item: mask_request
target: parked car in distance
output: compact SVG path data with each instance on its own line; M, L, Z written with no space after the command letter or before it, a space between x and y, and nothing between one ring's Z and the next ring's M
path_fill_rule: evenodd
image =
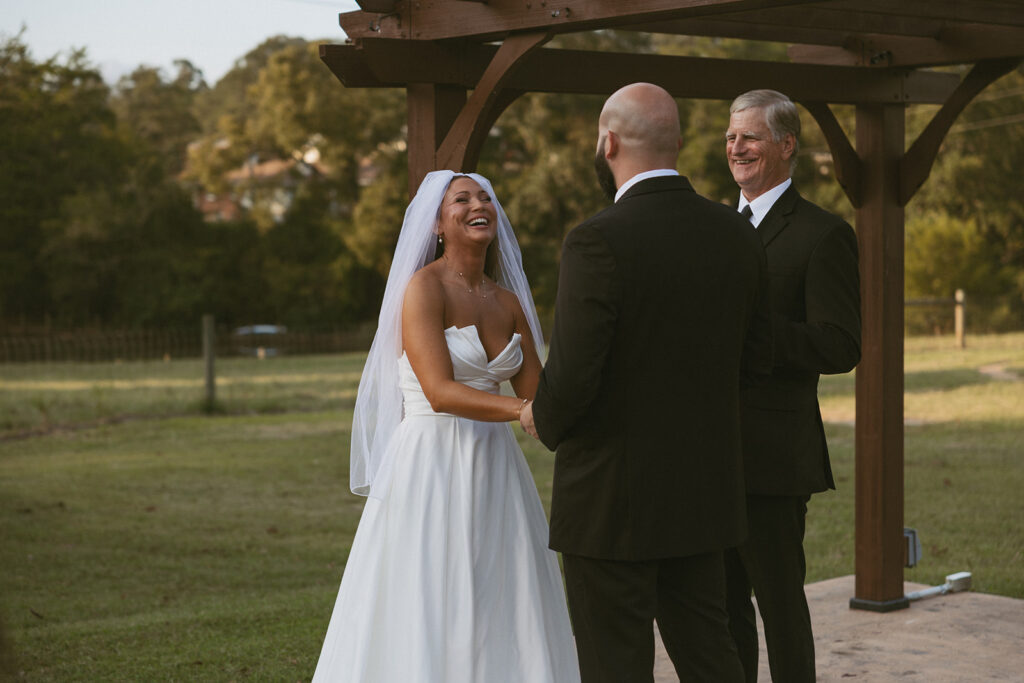
M254 356L261 359L276 356L282 353L278 346L281 340L281 335L288 333L285 326L269 324L256 324L236 328L233 333L237 352L243 355Z

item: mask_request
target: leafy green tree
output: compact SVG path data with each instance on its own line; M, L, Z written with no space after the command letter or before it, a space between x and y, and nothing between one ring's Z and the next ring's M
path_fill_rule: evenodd
M955 290L962 289L968 293L969 325L974 329L1015 329L1024 321L1005 294L1015 289L1015 269L1002 262L998 246L989 241L974 218L960 219L938 211L924 214L916 214L907 221L906 250L906 295L908 299L923 298L943 298L952 301ZM907 320L911 330L920 333L952 330L953 317L950 305L937 308L915 308L907 311Z
M945 236L944 246L952 247L955 241L950 239L951 226L958 226L959 235L970 234L972 248L960 248L949 254L931 253L930 259L945 261L950 275L960 278L960 282L949 281L945 287L964 288L969 298L972 312L970 324L975 329L1007 330L1024 328L1024 199L1019 190L1018 172L1019 160L1024 152L1024 118L1020 114L1024 99L1024 68L1019 68L991 85L966 108L944 141L929 178L908 206L908 217L913 213L930 219L945 216L943 220L929 220L940 234L932 240ZM908 256L907 268L908 286L912 277L928 282L929 272L924 261L912 262ZM933 108L919 112L918 117L929 118L935 112ZM948 296L948 291L938 293L935 285L928 294ZM929 235L913 233L914 239L928 239ZM908 231L908 252L912 234ZM986 278L976 276L985 272Z
M48 237L43 225L58 216L63 199L80 192L120 182L125 172L126 150L115 129L115 116L108 104L109 91L97 70L88 64L84 51L73 51L63 58L53 57L41 62L35 61L19 35L0 42L0 319L40 322L52 313L50 285L41 258Z
M182 172L187 145L200 134L199 122L194 113L195 100L207 87L200 71L186 60L175 61L178 71L171 80L165 81L161 70L143 66L138 67L129 75L122 77L116 85L111 104L123 134L130 138L137 152L149 154L168 176L174 176Z

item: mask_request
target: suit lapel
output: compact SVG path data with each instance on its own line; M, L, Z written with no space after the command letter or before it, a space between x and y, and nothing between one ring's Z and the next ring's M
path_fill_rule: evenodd
M799 195L792 183L771 208L768 213L758 226L757 231L762 241L762 245L767 246L789 223L789 215L794 211Z

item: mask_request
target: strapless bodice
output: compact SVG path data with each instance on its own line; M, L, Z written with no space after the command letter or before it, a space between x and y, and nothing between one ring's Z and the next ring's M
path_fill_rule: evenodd
M494 359L488 360L475 325L460 328L453 326L444 331L453 366L454 379L473 388L491 393L498 393L501 382L509 379L518 372L523 360L519 334L515 333L507 345ZM405 353L399 359L399 383L403 396L405 416L435 414L425 396Z

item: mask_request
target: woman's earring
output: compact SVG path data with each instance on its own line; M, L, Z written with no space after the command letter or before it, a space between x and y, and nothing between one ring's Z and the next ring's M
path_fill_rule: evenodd
M443 245L443 236L439 235L438 238L438 243L439 245Z

